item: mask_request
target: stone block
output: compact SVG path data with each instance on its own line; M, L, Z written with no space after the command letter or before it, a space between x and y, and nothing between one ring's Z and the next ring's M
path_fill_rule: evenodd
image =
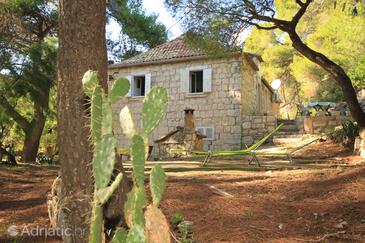
M242 128L245 129L251 128L251 122L246 122L242 123Z
M266 122L271 122L276 123L276 117L274 116L267 116L266 118Z
M253 144L254 140L251 136L244 136L242 140L242 142L248 146L252 144Z

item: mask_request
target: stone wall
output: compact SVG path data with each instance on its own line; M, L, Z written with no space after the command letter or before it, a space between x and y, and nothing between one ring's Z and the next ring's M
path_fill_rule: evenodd
M310 134L316 134L325 133L333 131L335 127L342 125L343 122L350 119L348 116L342 116L338 114L337 114L330 116L326 116L304 117L298 119L298 121L303 121L299 123L298 128L302 129L305 133Z
M195 109L196 126L201 127L212 126L214 129L214 140L210 141L205 141L205 150L208 146L213 150L232 149L239 148L241 144L241 74L242 62L241 57L233 57L217 59L195 60L184 62L159 65L151 65L132 67L109 69L109 74L114 74L117 72L119 76L125 76L129 75L151 73L151 82L152 86L162 86L166 88L169 96L169 101L167 113L149 139L150 143L172 131L178 126L184 126L184 109L189 108ZM212 91L208 93L198 94L192 94L181 92L181 79L180 77L181 69L196 66L204 66L212 69ZM128 147L129 141L122 133L119 123L118 118L120 110L126 105L128 105L134 117L135 124L141 127L141 114L143 97L127 97L113 106L116 123L115 133L119 142L119 147ZM109 86L113 85L110 81Z
M248 146L256 142L265 136L269 133L274 130L277 125L277 118L274 116L243 116L242 119L242 143L243 147L245 144Z

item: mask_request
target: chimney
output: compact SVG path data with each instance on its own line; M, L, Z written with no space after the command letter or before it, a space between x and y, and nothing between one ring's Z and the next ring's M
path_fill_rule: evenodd
M184 121L184 128L191 132L195 132L195 124L194 109L193 109L188 108L184 110L185 114Z

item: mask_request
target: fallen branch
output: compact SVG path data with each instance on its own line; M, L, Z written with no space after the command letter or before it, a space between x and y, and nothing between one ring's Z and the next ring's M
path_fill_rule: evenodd
M221 196L228 197L234 197L233 195L226 192L213 186L208 187L212 190L212 192Z

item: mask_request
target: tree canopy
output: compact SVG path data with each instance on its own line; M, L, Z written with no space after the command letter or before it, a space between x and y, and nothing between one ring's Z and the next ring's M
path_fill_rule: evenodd
M285 32L278 30L265 31L254 28L244 45L244 51L253 52L263 56L264 62L262 66L265 77L269 80L273 80L278 78L282 79L283 83L281 95L284 102L283 107L290 105L295 109L295 103L318 100L322 101L337 101L343 99L342 93L332 77L319 66L311 62L295 50L291 45L291 41L288 37ZM304 18L298 27L298 31L301 35L301 37L306 39L306 43L310 46L329 56L343 67L349 74L353 82L354 87L358 90L364 87L365 76L362 74L361 61L363 58L365 35L362 30L365 29L365 18L360 18L365 14L361 5L357 8L359 16L353 16L352 10L352 6L341 8L335 7L327 2L327 6L322 8L315 16ZM293 11L282 1L276 1L276 9L278 15L284 17L288 15L287 12Z

